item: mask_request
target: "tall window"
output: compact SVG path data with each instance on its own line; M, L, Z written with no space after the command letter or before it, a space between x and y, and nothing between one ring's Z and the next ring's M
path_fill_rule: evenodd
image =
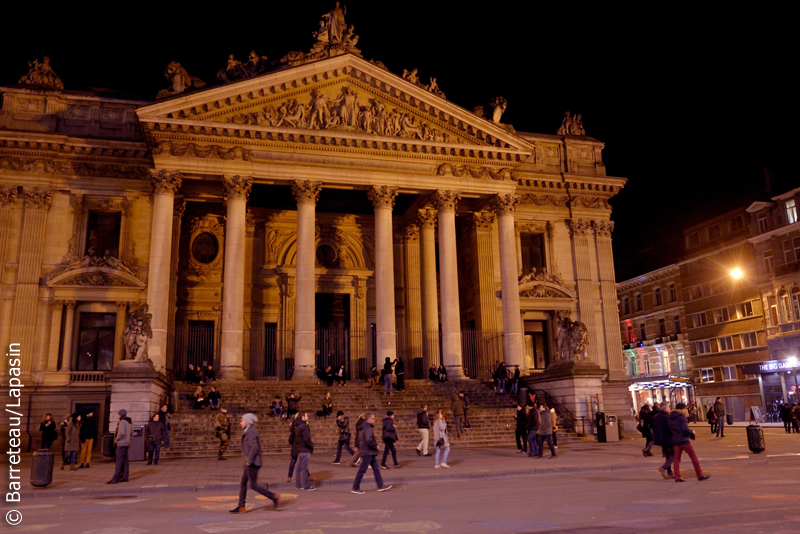
M720 237L721 233L719 224L714 225L707 228L707 236L708 240L710 240L715 239Z
M643 309L642 295L641 294L637 294L635 298L636 298L636 310L638 311L642 311Z
M640 323L639 327L640 335L640 340L643 341L647 340L646 328L645 323Z
M707 325L707 317L704 311L699 313L692 314L692 318L694 327L696 328Z
M710 345L710 340L701 340L696 342L696 347L697 351L696 351L698 355L707 354L711 352Z
M542 268L546 267L545 256L545 251L544 234L538 233L522 233L520 236L521 243L522 261L523 273L530 273L532 268L536 268L537 272L541 272Z
M738 380L736 366L725 366L722 368L723 374L723 379L726 381Z
M762 257L764 272L764 274L768 274L772 273L773 267L773 255L771 250L769 250L764 252Z
M798 221L798 215L796 203L794 199L786 200L785 204L787 220L787 224L792 224Z
M107 250L113 258L119 258L119 250L121 223L121 212L106 212L90 211L88 223L85 256L92 250L95 255L102 257Z
M679 315L675 315L674 317L673 315L674 330L675 334L680 334L681 332L681 328L680 317Z
M658 320L659 330L659 334L662 338L667 336L666 328L665 319L662 318Z
M779 323L778 314L778 310L776 298L773 296L768 296L769 316L771 325L776 327Z
M783 255L784 259L784 264L788 264L794 261L794 257L792 244L790 240L786 240L782 242Z
M629 343L633 343L637 340L635 340L634 329L632 325L627 325L626 334L627 342Z
M672 284L669 284L669 289L668 296L669 302L675 302L677 299L677 293L676 286L674 283L670 283Z
M733 344L731 336L727 336L718 338L718 347L720 352L733 350Z
M794 256L796 259L800 259L800 237L793 237L792 241Z
M756 332L751 332L740 335L743 347L748 348L757 346L757 339Z
M754 314L752 302L748 301L747 302L741 303L736 305L738 312L739 318L743 318L753 316Z
M791 312L790 301L788 293L785 289L779 292L778 297L780 305L781 318L781 322L787 322L791 320Z
M768 227L767 215L764 213L759 213L757 219L759 234L767 233Z
M792 320L796 321L800 321L800 288L796 286L791 289L791 298L793 314Z
M630 304L630 299L626 296L623 301L624 314L627 315L631 313Z
M656 288L654 291L655 300L655 304L656 306L660 306L663 304L661 288Z
M106 371L112 369L113 363L115 336L116 314L90 313L80 313L80 329L76 371Z

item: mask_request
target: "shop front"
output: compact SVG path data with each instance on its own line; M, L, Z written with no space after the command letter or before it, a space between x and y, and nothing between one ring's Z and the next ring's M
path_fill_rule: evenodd
M797 374L800 370L800 361L794 357L781 360L773 360L760 363L748 364L743 366L743 372L748 375L758 375L761 402L764 407L765 419L773 421L779 421L779 413L781 404L786 403L790 405L798 403L798 379Z
M654 405L663 402L667 402L673 407L680 402L688 404L695 401L691 378L671 375L651 376L634 379L629 387L632 397L634 413L639 412L644 404Z

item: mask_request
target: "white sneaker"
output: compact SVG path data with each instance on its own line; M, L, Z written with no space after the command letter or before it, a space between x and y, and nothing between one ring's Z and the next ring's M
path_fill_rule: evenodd
M441 466L439 465L435 465L434 468L436 469L440 469Z
M390 489L394 486L390 484L390 485L385 486L382 488L380 488L376 491L381 492L390 490Z
M445 463L442 463L439 465L443 468L449 468L449 465Z

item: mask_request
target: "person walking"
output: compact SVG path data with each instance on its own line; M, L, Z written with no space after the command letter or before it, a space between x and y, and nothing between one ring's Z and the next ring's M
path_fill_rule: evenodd
M280 495L269 491L267 486L259 485L257 481L259 470L262 464L261 453L261 445L259 435L255 425L258 420L254 414L248 413L242 416L240 423L243 430L241 449L245 462L244 470L240 482L238 505L229 513L246 513L246 498L248 482L251 489L266 497L274 503L274 508L278 509Z
M434 422L434 440L436 449L435 456L435 469L444 468L449 468L449 466L446 462L450 451L450 445L447 430L447 424L443 409L440 408L437 412L435 421ZM440 463L440 455L443 451L443 452Z
M518 395L519 389L520 377L520 373L519 366L515 364L515 370L513 376L511 380L511 387L513 395Z
M676 482L685 482L680 473L680 462L683 451L688 454L694 467L696 475L699 481L707 480L711 476L704 474L698 460L690 439L694 439L695 435L694 431L688 428L688 423L686 405L683 403L678 403L675 410L671 411L669 415L669 425L675 452L674 467L674 478Z
M665 459L664 464L658 468L659 473L666 479L673 478L672 467L674 460L674 450L671 430L669 424L669 415L671 411L668 402L662 402L660 406L660 411L654 416L653 421L654 443L662 448L662 455Z
M779 416L784 425L785 433L791 433L791 426L792 428L791 422L790 409L787 403L782 403L779 412Z
M400 356L398 356L395 361L395 372L397 379L397 391L405 391L405 386L404 382L405 374L404 362Z
M392 382L393 368L394 364L391 362L389 357L386 357L383 369L384 395L392 395Z
M357 418L356 427L355 454L352 457L349 463L350 467L355 467L361 463L361 439L363 431L364 425L366 425L365 414L360 414L358 420Z
M392 485L384 485L377 459L378 452L378 447L373 429L375 422L375 418L373 414L367 413L364 417L359 449L361 454L362 461L357 472L352 488L351 493L361 495L365 493L360 487L361 482L368 467L372 467L373 472L379 492L385 491L391 489Z
M389 410L383 418L382 431L382 438L384 445L384 454L380 465L382 469L388 469L386 462L389 452L391 452L395 468L400 468L403 466L398 463L396 451L394 444L399 439L394 422L395 416L393 411Z
M800 433L800 408L794 403L789 410L789 415L791 422L793 433Z
M714 406L711 405L706 415L708 421L710 426L710 430L713 435L716 431L717 419L716 414L714 410Z
M514 418L516 422L515 431L515 437L518 453L527 453L528 449L527 436L527 423L528 415L525 407L522 402L518 402L516 409L516 412Z
M160 457L160 452L163 441L163 424L159 419L159 413L155 413L152 417L150 423L149 421L145 428L145 442L147 445L147 465L158 465Z
M349 418L341 410L337 412L336 422L338 431L337 451L336 456L332 464L335 465L340 465L340 463L343 447L352 456L356 452L350 447L351 433L349 427Z
M133 429L131 420L127 415L127 411L121 408L118 412L119 421L115 431L114 442L116 445L115 471L111 480L106 484L115 484L119 482L128 482L129 478L129 460L128 453L131 442Z
M298 416L299 421L294 430L295 434L293 446L297 447L298 454L295 480L297 490L301 489L305 491L314 491L316 488L310 484L309 477L309 472L310 456L313 452L313 443L311 439L310 428L308 424L309 417L307 412L301 412Z
M459 396L463 405L464 412L464 416L463 427L466 434L472 427L468 417L469 407L469 400L467 395L465 391L460 391Z
M714 406L714 410L717 420L717 426L716 437L725 437L724 434L725 417L726 413L724 405L722 401L721 402L721 397L717 397Z
M538 437L539 430L542 425L540 413L536 407L532 407L529 411L527 416L525 429L528 446L528 457L537 457L541 456L541 452L539 448Z
M218 391L215 386L211 386L211 391L208 393L207 398L211 411L218 410L221 403L222 396Z
M82 419L80 429L80 440L79 469L86 468L90 468L93 445L97 437L97 432L96 421L93 412L89 411Z
M460 438L460 435L463 431L464 406L459 395L457 393L453 393L450 398L451 402L451 410L453 413L457 437Z
M301 420L297 413L290 417L289 434L288 442L292 445L291 452L291 457L287 479L287 482L291 482L294 474L294 470L298 459L299 451L299 443L295 445L295 428L300 424Z
M538 457L543 458L543 450L544 442L547 441L551 454L550 459L558 458L552 440L552 425L551 414L546 405L542 404L539 407L539 413L540 419L539 423L538 452Z
M654 415L650 408L649 404L645 404L640 411L638 428L641 434L646 439L646 444L642 451L644 457L652 456L651 449L653 445L652 416Z
M72 414L65 431L66 440L65 443L66 458L65 465L61 466L62 471L66 465L70 465L70 470L77 470L76 464L78 452L80 449L80 438L81 416L76 413Z
M41 447L44 449L50 449L52 445L58 438L58 431L57 429L51 413L46 413L43 417L39 429L42 433L41 440L42 442Z
M558 422L558 417L555 410L552 406L550 409L552 424L552 436L554 448L558 448L557 438Z
M421 441L416 448L417 456L430 456L428 451L430 422L427 411L428 409L427 405L423 404L420 410L417 411L417 427L421 437Z
M170 447L169 434L171 430L171 426L168 406L165 402L161 407L159 411L159 420L163 426L163 447L168 448Z
M66 430L71 420L72 414L68 413L62 417L62 421L59 425L59 440L61 447L62 465L61 469L62 471L67 464L66 445Z
M227 459L224 456L230 442L230 422L227 415L227 411L225 408L221 408L219 413L215 417L215 437L219 439L218 456L218 461L223 461Z

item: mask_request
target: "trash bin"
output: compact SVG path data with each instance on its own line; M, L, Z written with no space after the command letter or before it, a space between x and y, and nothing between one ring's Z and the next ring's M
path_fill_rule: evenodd
M605 436L607 442L619 442L619 422L616 413L605 413Z
M133 426L132 433L131 444L129 448L128 455L129 461L145 461L145 426Z
M732 425L734 421L732 413L728 413L727 415L726 413L726 424L728 425Z
M529 391L528 387L523 386L519 388L519 402L522 402L524 406L525 405L527 404L528 398L528 391Z
M748 445L750 451L757 454L765 450L765 442L763 430L760 426L751 424L747 426L746 430Z
M115 459L115 454L114 433L105 433L103 436L101 451L104 458L109 459Z
M607 442L607 436L605 420L605 412L597 412L595 415L595 424L597 435L597 441L603 443Z
M35 487L45 487L52 483L52 479L54 466L54 454L52 450L48 449L39 449L33 453L31 468L30 484Z

